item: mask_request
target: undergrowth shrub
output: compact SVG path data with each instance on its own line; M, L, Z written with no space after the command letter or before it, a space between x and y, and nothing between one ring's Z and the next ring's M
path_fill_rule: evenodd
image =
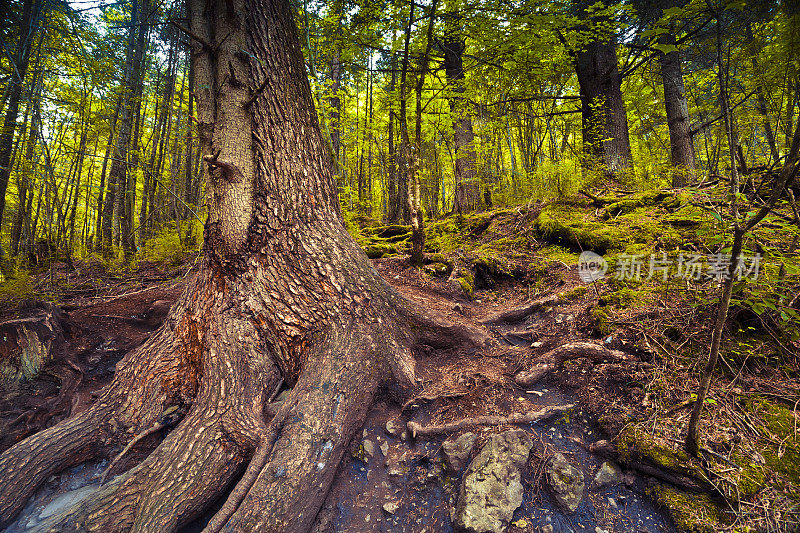
M13 305L22 301L33 297L34 293L33 279L30 274L26 269L14 266L12 272L7 276L0 275L0 304L5 305Z
M146 241L140 252L140 259L142 260L170 266L177 266L185 259L185 255L196 250L198 246L189 246L182 242L177 226L175 222L167 222L155 235Z

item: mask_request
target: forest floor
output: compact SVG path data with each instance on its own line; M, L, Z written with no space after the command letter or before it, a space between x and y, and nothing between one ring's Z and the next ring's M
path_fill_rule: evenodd
M647 279L647 254L680 248L713 255L725 245L721 230L725 215L712 190L598 196L524 206L444 219L427 225L427 264L415 269L407 261L408 226L368 225L351 228L382 276L399 292L440 318L487 330L492 339L486 347L469 352L432 351L417 354L421 391L403 405L383 398L375 406L341 466L332 491L319 516L318 531L449 531L462 473L442 465L442 441L468 431L478 434L472 457L492 434L520 426L534 439L533 460L523 470L524 499L510 522L509 531L749 531L794 531L800 527L800 447L797 407L800 402L800 344L792 335L797 298L785 287L798 287L795 226L789 206L771 216L748 244L765 257L762 272L769 291L758 284L738 287L723 349L726 365L715 379L701 425L703 458L691 459L681 451L693 394L707 349L718 289L715 279ZM55 351L36 376L0 390L0 449L85 408L112 377L116 362L157 328L186 283L195 256L171 266L143 262L133 271L111 275L98 262L75 265L56 264L30 281L39 297L28 301L20 296L0 314L0 324L38 314L56 313L61 329ZM587 494L575 513L564 513L546 488L545 466L556 451L565 454L585 474ZM488 415L501 417L569 403L578 407L536 424L473 425L443 434L410 436L405 427L428 428ZM64 491L76 491L76 477L92 484L91 475L75 471L53 477L25 511L28 524ZM608 261L608 275L587 285L576 268L581 249L597 249ZM623 466L621 484L600 489L590 482L601 463L609 458ZM615 277L633 254L645 257L642 279ZM156 443L155 439L125 459L133 465ZM589 342L603 353L597 358L580 350L579 342ZM786 291L787 301L774 294L780 262L784 267L778 291ZM13 339L2 337L0 358L8 356ZM103 469L91 464L86 470L95 474Z

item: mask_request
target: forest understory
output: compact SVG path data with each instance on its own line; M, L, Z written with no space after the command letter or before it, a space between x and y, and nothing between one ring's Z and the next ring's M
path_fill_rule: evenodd
M718 291L718 280L647 277L647 256L681 248L712 255L726 246L720 230L726 222L722 186L637 193L613 190L588 191L575 197L441 219L428 225L424 267L413 267L408 260L411 227L370 223L366 216L349 228L383 278L400 293L438 318L485 331L490 339L484 347L471 350L430 349L416 354L419 386L412 398L402 398L390 391L380 393L363 429L355 435L315 524L315 531L446 531L455 526L463 468L493 436L520 427L533 436L533 453L522 469L524 500L504 525L508 531L630 530L635 500L659 509L645 530L716 531L794 531L800 526L800 443L797 408L800 403L800 370L796 315L778 309L798 309L797 221L790 202L781 203L746 243L748 252L762 254L761 283L737 285L721 351L723 363L715 374L700 427L701 458L690 458L682 449L699 373L707 355ZM109 271L102 262L50 263L25 281L29 286L4 299L1 352L4 383L0 400L0 453L24 438L88 408L111 379L117 362L159 326L197 264L197 255L189 253L176 260L138 263L133 269ZM560 509L546 480L547 466L558 451L567 454L586 477L587 494L574 515ZM101 467L90 465L86 484L96 483L114 457L112 477L140 463L173 427L166 424L125 448L112 448ZM576 267L581 249L601 250L609 266L606 276L588 284L582 280ZM600 492L589 484L599 463L607 459L622 466L620 487ZM454 468L441 447L464 433L478 434L464 465ZM23 514L30 525L64 485L56 474ZM634 254L645 258L641 279L618 279L622 262ZM27 319L44 347L35 351L16 333ZM523 417L549 407L556 410L539 423ZM773 295L769 287L778 283L794 289ZM200 531L202 519L184 529ZM18 521L9 531L26 530Z

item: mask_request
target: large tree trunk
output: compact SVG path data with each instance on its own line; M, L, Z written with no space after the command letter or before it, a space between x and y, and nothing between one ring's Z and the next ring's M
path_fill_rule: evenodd
M695 170L694 148L690 131L690 122L682 72L680 52L676 49L665 54L661 53L659 57L660 61L662 82L664 91L665 107L670 138L671 154L671 162L674 167L672 179L672 187L682 187L688 185L688 179ZM666 34L659 42L674 46L676 40L672 34Z
M461 35L461 18L458 13L452 12L445 15L446 27L442 45L444 56L443 64L451 94L449 102L453 119L453 148L455 153L454 186L454 211L459 213L473 211L477 208L480 201L480 189L476 174L476 153L473 145L474 139L473 126L467 103L462 96L465 91L462 55L466 46Z
M632 166L627 118L621 91L621 77L618 69L615 43L613 37L609 36L605 40L597 39L590 42L581 50L575 53L575 63L580 89L582 116L583 140L587 168L604 171L609 177L617 177Z
M113 381L88 410L15 445L0 456L0 527L6 526L40 484L58 470L120 448L147 429L170 422L175 427L143 462L109 481L95 495L46 523L47 531L173 531L199 516L233 485L231 495L209 525L211 531L309 531L327 493L347 444L360 426L379 387L393 380L404 390L415 386L413 350L421 344L440 345L481 341L478 333L443 325L419 313L384 282L343 226L330 162L317 121L289 3L277 0L260 2L189 0L187 11L195 44L193 56L200 144L206 167L209 212L201 265L161 327L145 344L123 357ZM282 381L293 390L275 414L265 402Z

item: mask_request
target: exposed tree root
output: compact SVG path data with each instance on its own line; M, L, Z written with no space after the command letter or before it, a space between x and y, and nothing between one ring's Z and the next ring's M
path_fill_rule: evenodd
M309 531L329 489L342 456L352 437L362 425L380 383L385 379L388 370L379 355L387 342L385 330L353 325L347 328L334 328L309 364L291 394L292 411L284 423L275 442L269 459L236 511L224 525L222 531Z
M74 465L94 458L103 453L108 435L107 420L111 417L108 411L97 409L91 409L50 428L35 434L12 447L0 456L0 477L3 481L0 485L0 528L4 528L24 506L37 488L52 474Z
M558 300L557 295L552 295L538 299L528 303L495 315L483 321L483 325L497 325L518 322L526 318L533 313L546 306L555 304Z
M529 413L513 414L506 416L482 416L469 418L446 424L425 426L413 421L408 422L407 426L413 437L434 435L453 432L468 427L482 425L492 425L525 424L541 421L566 412L575 407L575 404L565 404L567 405L548 406L538 411Z
M627 467L690 492L700 493L704 492L717 493L716 489L705 480L689 475L685 472L671 469L643 458L637 458L632 455L627 457L621 457L616 447L610 441L602 440L584 447L594 454L601 455L619 462Z
M568 360L582 358L587 358L594 362L619 362L632 360L633 356L618 350L609 349L599 344L590 342L572 342L558 347L536 358L533 366L527 371L516 373L515 382L522 387L531 387L557 366Z

